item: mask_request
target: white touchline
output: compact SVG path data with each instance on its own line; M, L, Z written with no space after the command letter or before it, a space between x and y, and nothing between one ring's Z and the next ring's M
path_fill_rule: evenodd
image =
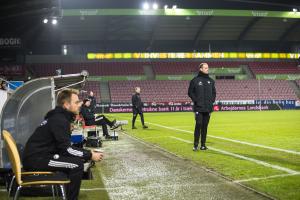
M283 174L275 175L264 177L256 177L247 179L239 180L232 181L235 182L239 183L252 181L263 180L275 178L285 177L292 176L300 175L300 173L296 173L294 174Z
M238 140L231 139L217 136L211 135L206 135L209 137L215 138L228 141L246 145L258 147L272 150L279 151L283 152L288 153L299 155L300 155L300 152L296 151L283 149L274 147L267 146L253 143L246 142ZM149 122L146 122L149 124L160 127L172 130L183 132L189 133L193 133L194 132L186 130L170 127L166 126Z
M284 171L290 174L297 174L300 172L287 168L276 165L270 164L266 162L258 160L252 158L237 154L226 151L219 149L211 147L209 149L223 154L238 158L249 161L254 162L254 163L268 167L279 170ZM183 142L192 144L194 142L186 140L177 137L171 136L169 137Z

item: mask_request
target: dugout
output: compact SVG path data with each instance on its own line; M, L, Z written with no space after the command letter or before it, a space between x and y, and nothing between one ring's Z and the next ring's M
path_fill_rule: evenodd
M20 154L22 154L23 149L27 140L41 122L48 111L55 107L56 93L65 88L69 88L82 89L88 76L88 71L82 71L82 73L65 75L45 77L32 80L26 83L15 91L5 103L0 116L0 123L1 131L6 130L10 132L16 141ZM0 143L0 168L10 168L10 163L8 159L4 145L3 139L1 136Z

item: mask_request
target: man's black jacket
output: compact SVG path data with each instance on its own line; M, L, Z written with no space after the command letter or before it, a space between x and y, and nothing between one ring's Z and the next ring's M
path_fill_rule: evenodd
M95 96L89 96L88 99L90 99L91 102L90 107L93 111L95 111L96 105L96 100Z
M132 102L133 110L135 111L142 112L143 102L141 100L140 95L139 93L135 93L132 97Z
M44 158L52 158L56 154L66 156L75 156L87 160L91 158L91 152L87 150L82 149L71 146L71 123L74 119L75 115L61 107L57 107L53 110L49 111L45 117L45 120L41 124L34 132L28 140L25 146L23 157L23 161L25 164L27 159Z
M194 112L212 112L213 110L213 103L215 102L216 94L215 84L214 80L209 77L208 74L205 74L201 72L199 72L199 74L190 81L190 83L188 91L188 95L192 100L194 104Z
M91 125L95 125L95 118L94 113L95 115L93 108L92 110L91 106L88 107L84 105L81 107L81 111L80 112L83 118L84 118L85 124L85 125L89 126Z

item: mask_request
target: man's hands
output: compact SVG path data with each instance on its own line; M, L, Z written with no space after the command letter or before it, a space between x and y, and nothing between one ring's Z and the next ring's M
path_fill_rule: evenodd
M91 159L96 162L101 161L103 159L104 155L102 152L97 152L92 150L92 152L91 150L92 155Z

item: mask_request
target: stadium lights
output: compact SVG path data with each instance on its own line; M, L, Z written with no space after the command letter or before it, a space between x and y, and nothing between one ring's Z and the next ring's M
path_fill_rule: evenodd
M63 55L67 55L68 50L67 49L67 45L63 45Z
M43 23L46 24L51 23L53 25L57 25L58 23L58 19L55 17L50 17L50 19L46 18L43 19Z
M159 6L157 3L153 3L152 6L147 2L144 2L142 8L144 9L142 10L147 10L151 9L156 10L160 7Z
M56 25L58 21L56 20L58 19L52 19L52 24L55 25Z
M177 5L173 5L172 8L174 10L178 9L177 8ZM169 9L167 4L166 6L165 4L164 9L166 9L164 10Z
M144 10L149 10L150 7L148 2L144 2L143 7Z
M157 3L153 3L152 9L153 8L155 10L159 9L158 8L158 4Z
M292 12L298 12L298 9L296 8L291 9L294 11Z

